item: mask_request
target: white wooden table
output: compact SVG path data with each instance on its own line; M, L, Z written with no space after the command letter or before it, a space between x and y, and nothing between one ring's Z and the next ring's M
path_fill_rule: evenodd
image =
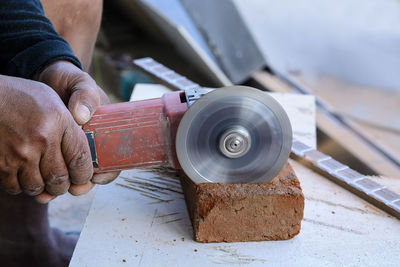
M93 203L71 261L70 266L197 266L260 266L264 265L283 266L356 266L398 266L400 262L400 221L375 208L361 199L293 160L289 160L300 180L306 200L305 213L300 234L292 239L285 241L276 241L237 243L204 244L193 241L191 225L180 185L175 173L170 171L148 170L136 170L124 171L112 185L98 187ZM381 183L390 187L395 191L400 192L400 183L387 179L376 178ZM306 136L315 138L311 132L295 137L308 143Z

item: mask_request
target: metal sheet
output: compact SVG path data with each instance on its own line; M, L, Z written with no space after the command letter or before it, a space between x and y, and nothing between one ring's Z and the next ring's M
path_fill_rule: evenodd
M181 1L200 31L221 67L234 83L239 83L247 79L253 72L262 68L265 64L265 59L257 46L244 21L238 11L232 0L205 0L201 1L195 0L181 0Z

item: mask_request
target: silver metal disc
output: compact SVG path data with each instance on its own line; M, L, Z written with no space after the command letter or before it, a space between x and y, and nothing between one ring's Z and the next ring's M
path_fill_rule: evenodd
M176 149L179 162L185 173L197 184L206 182L225 183L258 183L270 181L282 168L288 159L292 142L292 132L290 122L283 108L270 96L264 92L253 88L242 86L233 86L217 89L201 97L187 110L179 125L176 140Z

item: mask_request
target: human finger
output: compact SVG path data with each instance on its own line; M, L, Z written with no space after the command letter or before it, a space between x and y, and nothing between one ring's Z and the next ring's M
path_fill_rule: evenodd
M9 194L16 195L22 192L17 177L17 170L1 170L0 173L0 187Z
M45 188L45 186L39 167L39 160L32 160L28 162L19 170L18 175L18 179L21 190L28 195L33 196L35 196L43 192Z
M87 183L79 185L76 185L72 184L69 189L69 193L72 195L77 196L85 194L89 192L94 186L94 184L90 181L87 182Z
M84 184L88 182L92 177L93 173L93 169L91 156L88 143L85 135L82 130L75 122L71 121L69 126L67 127L63 136L61 145L61 149L64 159L66 165L68 170L70 180L72 184Z
M34 197L37 202L42 204L46 204L50 202L52 200L56 198L56 196L52 195L45 191L40 194Z
M95 184L107 184L111 182L117 178L120 173L121 172L110 172L106 173L98 173L93 175L92 182Z
M61 195L67 192L70 185L69 175L68 170L64 161L64 158L61 152L60 144L57 142L49 146L49 149L47 149L41 159L40 164L40 169L43 179L45 183L45 188L48 193L55 196Z
M95 111L100 104L101 100L97 85L88 74L86 80L79 82L75 85L69 100L68 104L68 108L75 120L80 126L88 122Z

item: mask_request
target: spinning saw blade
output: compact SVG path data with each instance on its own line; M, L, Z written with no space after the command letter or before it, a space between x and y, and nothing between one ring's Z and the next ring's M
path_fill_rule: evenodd
M239 86L233 86L217 89L202 96L187 110L179 125L176 140L176 150L179 162L187 175L196 183L208 182L227 183L257 183L269 181L280 171L288 159L292 143L292 132L289 120L285 112L278 102L264 92L249 87Z

